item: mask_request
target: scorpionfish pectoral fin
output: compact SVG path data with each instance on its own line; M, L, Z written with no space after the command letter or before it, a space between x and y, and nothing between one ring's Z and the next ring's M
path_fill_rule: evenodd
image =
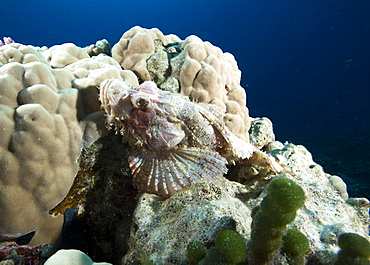
M246 142L238 137L232 133L226 125L221 120L217 118L210 111L200 106L198 108L200 113L205 119L209 121L209 122L217 133L223 140L218 144L223 147L219 150L222 155L228 158L229 162L234 160L243 159L249 159L257 149L251 144Z
M228 170L226 166L227 162L218 152L206 149L193 147L191 148L180 148L168 150L158 150L147 153L141 153L134 151L127 157L133 178L133 183L140 191L159 195L166 198L171 196L175 193L187 188L191 186L191 184L203 179L215 179L224 175Z

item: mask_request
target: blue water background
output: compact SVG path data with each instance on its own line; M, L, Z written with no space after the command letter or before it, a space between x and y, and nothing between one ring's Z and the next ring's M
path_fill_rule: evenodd
M254 0L203 1L199 0L175 1L125 1L109 0L101 1L53 0L43 1L7 1L1 4L2 11L0 29L0 36L10 36L19 43L50 46L71 41L79 46L87 46L104 37L112 44L116 43L124 32L136 25L148 28L157 27L165 34L173 33L184 39L192 33L235 55L242 73L242 85L247 91L250 114L254 117L268 116L273 122L277 139L306 145L317 160L333 173L340 174L349 181L356 177L367 183L365 176L370 164L370 140L370 0L351 1L347 0Z

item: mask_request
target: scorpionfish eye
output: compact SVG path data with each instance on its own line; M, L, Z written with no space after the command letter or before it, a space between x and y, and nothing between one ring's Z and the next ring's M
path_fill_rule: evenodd
M152 107L150 98L148 95L140 93L136 93L138 94L133 94L131 100L133 107L136 108L143 110L151 109Z
M148 107L149 103L146 99L140 98L142 99L138 99L136 103L138 104L136 105L140 108L144 108Z

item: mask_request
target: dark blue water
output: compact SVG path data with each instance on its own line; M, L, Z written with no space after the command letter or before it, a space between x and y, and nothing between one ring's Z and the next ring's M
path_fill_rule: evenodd
M350 180L356 175L365 174L370 164L370 140L370 0L349 1L345 0L312 0L204 1L196 0L178 1L122 1L114 0L96 1L68 0L64 1L56 0L42 1L7 1L1 5L2 9L0 28L0 36L10 36L19 43L50 46L67 42L72 42L80 46L86 46L105 37L112 44L116 43L122 34L134 25L139 25L146 28L157 27L165 34L174 33L183 39L189 35L194 34L235 55L243 74L242 86L246 89L251 116L267 116L273 120L277 137L281 141L287 140L306 145L314 153L314 157L332 173L342 174ZM343 167L335 166L338 160Z

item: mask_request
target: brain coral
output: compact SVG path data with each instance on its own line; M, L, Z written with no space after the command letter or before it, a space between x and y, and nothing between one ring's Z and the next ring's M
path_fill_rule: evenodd
M137 85L137 80L134 74L128 71L122 71L118 63L111 58L103 55L84 59L78 58L63 68L53 69L48 61L38 49L30 46L15 43L0 47L0 60L3 65L0 68L0 122L2 130L0 144L0 233L18 233L23 234L36 229L36 235L30 244L51 243L56 241L59 235L63 219L48 216L48 211L64 198L70 187L78 169L77 160L82 146L86 146L99 137L105 132L103 113L100 109L97 87L102 80L110 78L125 78L133 85ZM76 49L68 44L68 48L60 58L60 62L53 57L55 65L62 66L66 65L65 58L76 57Z
M233 56L229 53L225 53L219 48L192 35L182 41L175 35L165 35L155 28L149 30L136 26L123 34L119 42L112 48L112 55L121 65L125 69L134 71L142 81L154 81L162 89L174 91L174 87L183 94L190 97L190 99L200 103L212 103L219 106L225 112L224 119L225 123L236 135L249 142L248 131L250 127L250 120L248 110L246 106L246 93L240 85L241 73Z

